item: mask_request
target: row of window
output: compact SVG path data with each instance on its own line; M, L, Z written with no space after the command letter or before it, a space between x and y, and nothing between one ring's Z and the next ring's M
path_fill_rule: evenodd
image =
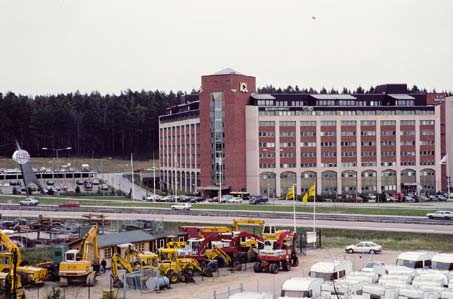
M300 127L316 127L316 121L300 121ZM280 121L278 125L285 127L289 126L290 127L296 127L296 121ZM395 126L397 121L393 120L381 120L380 122L381 126ZM376 126L376 121L372 120L361 120L360 123L361 126ZM356 126L356 120L341 120L341 126ZM328 120L326 121L323 120L319 122L321 126L336 126L337 122ZM413 120L400 120L400 125L402 126L415 125L417 121ZM275 126L275 121L259 121L259 126ZM435 125L435 120L421 120L419 125Z
M275 131L260 131L258 134L259 137L275 137ZM279 133L279 137L296 137L296 131L284 131ZM401 136L412 136L416 135L416 130L404 130L399 132ZM396 131L392 130L381 130L381 136L396 136ZM316 136L316 131L303 131L299 134L304 137L309 137ZM431 130L420 130L420 136L434 136L435 132ZM319 136L336 136L336 131L321 131ZM372 131L366 130L368 131L361 131L361 136L376 136L376 131ZM356 136L356 131L342 131L340 136Z
M300 164L302 168L316 168L317 164L316 162L305 162ZM357 166L357 162L343 162L340 167L347 168L352 168ZM324 168L337 167L337 163L320 163L320 167ZM378 163L374 162L362 162L361 165L363 167L376 167ZM275 163L264 163L259 165L260 168L275 168ZM396 166L396 162L381 162L381 167L389 167ZM420 162L420 166L431 166L435 165L435 161L423 161L425 162ZM401 161L400 166L416 166L416 163L413 161L407 161L402 163ZM289 168L288 164L280 164L280 168ZM295 164L291 164L293 168L296 168Z
M297 111L281 110L271 110L259 111L259 116L314 116L319 115L317 116L337 115L341 116L360 115L434 115L436 111L432 110L384 110L380 111L370 110L357 110L337 111L333 110L323 111L314 111L311 109L304 110Z

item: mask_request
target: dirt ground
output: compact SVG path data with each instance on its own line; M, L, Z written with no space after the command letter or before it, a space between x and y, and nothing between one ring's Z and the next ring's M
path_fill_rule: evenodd
M181 283L172 285L171 289L165 289L159 292L143 292L131 289L126 289L126 298L135 299L155 298L176 299L228 299L227 293L229 288L231 293L237 292L242 285L245 291L256 291L273 293L277 298L279 294L281 286L286 279L297 276L307 276L311 265L317 262L322 261L341 260L346 259L351 260L354 270L360 270L367 261L381 261L387 264L394 264L399 251L385 251L379 255L359 254L348 255L341 249L308 249L306 256L300 255L300 265L294 268L289 272L280 272L276 275L267 273L253 273L253 263L247 264L247 269L240 272L232 272L225 268L219 270L219 275L215 274L212 278L203 278L200 276L195 276L195 283L187 284ZM65 295L65 299L74 299L89 298L102 299L103 290L108 290L110 283L110 269L107 273L99 276L95 287L89 289L85 287L68 287L61 290ZM27 299L45 299L51 289L52 285L57 286L56 284L46 283L46 286L39 290L39 298L37 289L33 289L27 292ZM123 289L114 289L114 298L118 299L123 298Z

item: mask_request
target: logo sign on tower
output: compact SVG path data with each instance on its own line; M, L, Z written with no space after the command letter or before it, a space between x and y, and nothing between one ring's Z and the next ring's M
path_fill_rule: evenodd
M23 165L24 164L28 163L30 160L30 156L28 152L24 150L16 150L13 154L12 158L19 164Z

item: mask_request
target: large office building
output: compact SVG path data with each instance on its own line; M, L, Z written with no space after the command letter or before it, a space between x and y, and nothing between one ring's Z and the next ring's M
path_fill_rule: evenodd
M163 190L200 191L210 196L218 192L245 191L250 193L280 197L285 195L290 187L295 184L299 195L316 183L317 194L329 196L378 193L411 192L433 193L445 189L447 170L439 163L447 152L448 121L452 101L444 98L442 94L408 93L406 84L389 84L377 86L372 93L360 94L265 94L256 92L256 79L230 69L226 69L212 75L202 76L200 94L183 96L180 104L169 109L166 115L160 116L159 130L161 179Z

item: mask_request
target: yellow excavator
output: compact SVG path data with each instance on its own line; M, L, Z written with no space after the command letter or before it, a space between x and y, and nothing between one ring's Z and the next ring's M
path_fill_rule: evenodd
M47 270L43 268L30 266L22 266L23 262L20 250L16 243L13 242L4 232L0 231L0 238L2 246L6 251L0 253L1 258L0 263L0 272L4 272L6 273L10 272L12 267L15 267L16 273L21 279L21 285L43 284L47 277Z
M60 286L65 287L73 281L81 281L85 282L86 286L93 286L95 282L96 276L99 272L100 267L99 260L100 260L98 246L98 230L95 224L82 239L80 250L69 250L65 252L65 260L59 264L59 268Z
M209 277L213 277L212 271L206 268L203 268L197 260L193 258L187 257L182 257L178 256L177 248L162 248L158 249L159 267L161 275L167 276L171 283L176 283L180 281L185 282L193 281L192 277L195 271L199 271L203 276Z

